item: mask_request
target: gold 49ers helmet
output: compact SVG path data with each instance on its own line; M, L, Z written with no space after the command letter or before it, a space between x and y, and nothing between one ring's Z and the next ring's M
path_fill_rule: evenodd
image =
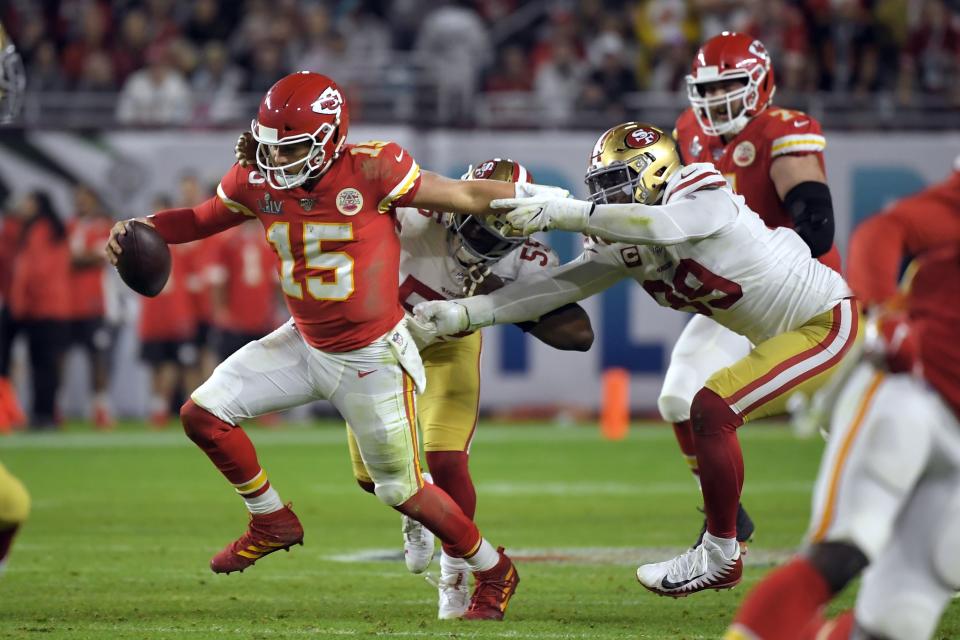
M449 220L449 227L459 239L461 246L454 252L460 263L495 262L523 243L525 238L510 237L506 235L509 225L503 216L493 216L482 218L470 215L454 214ZM524 166L514 160L494 158L470 166L460 180L474 180L485 179L519 183L533 183L533 177Z
M590 193L590 201L600 204L629 203L634 202L651 205L659 202L666 183L681 166L681 161L674 139L663 131L651 125L638 122L628 122L609 129L596 142L589 163L585 181Z
M21 110L26 81L23 65L19 54L2 25L0 23L0 123L9 122L17 116Z

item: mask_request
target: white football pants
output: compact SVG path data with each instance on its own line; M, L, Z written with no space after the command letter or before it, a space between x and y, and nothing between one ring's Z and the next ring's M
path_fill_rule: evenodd
M938 394L923 381L908 374L882 374L864 362L854 371L840 395L832 417L830 441L824 455L815 486L812 521L807 540L854 543L872 562L864 575L854 613L859 624L872 633L893 640L921 640L932 637L944 609L960 583L960 422Z
M338 353L323 352L306 343L291 320L266 336L244 346L217 367L211 377L191 395L195 403L230 424L271 412L287 409L321 399L329 400L347 422L355 438L378 497L388 505L396 506L410 498L422 485L418 455L415 400L416 390L424 388L425 378L420 357L403 321L387 334L368 346L353 351Z

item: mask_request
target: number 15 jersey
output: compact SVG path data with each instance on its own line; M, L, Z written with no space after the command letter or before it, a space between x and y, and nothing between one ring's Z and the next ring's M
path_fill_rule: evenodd
M310 190L301 187L285 190L273 189L257 170L234 165L218 186L217 195L228 209L260 220L267 240L277 255L281 286L290 312L301 335L309 345L326 352L344 352L367 346L393 328L404 315L398 300L398 277L401 247L395 228L396 208L411 202L420 184L420 167L404 149L391 141L344 145L342 155Z

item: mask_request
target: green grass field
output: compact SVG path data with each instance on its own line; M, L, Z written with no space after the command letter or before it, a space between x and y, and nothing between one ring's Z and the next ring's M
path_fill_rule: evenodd
M30 489L34 502L33 516L19 537L6 573L0 580L0 638L118 639L123 638L353 638L718 638L747 590L763 575L772 560L782 557L799 543L808 517L810 492L822 445L819 440L797 441L781 426L750 426L741 431L747 465L746 504L759 525L744 582L734 591L705 593L681 600L655 597L638 586L633 573L639 560L664 559L692 541L700 525L699 496L667 428L636 425L625 442L603 442L595 428L480 425L471 462L479 493L478 523L487 537L513 551L522 580L504 623L437 622L435 592L422 577L408 574L400 558L399 516L357 488L352 480L342 428L329 423L321 427L250 430L264 466L284 499L292 501L306 528L305 546L267 557L242 575L214 576L207 567L209 557L245 528L245 507L205 457L177 429L155 433L130 425L110 434L93 433L79 424L60 434L14 436L0 439L0 458ZM960 638L960 604L955 600L941 625L938 638ZM847 592L838 604L849 607L853 595Z

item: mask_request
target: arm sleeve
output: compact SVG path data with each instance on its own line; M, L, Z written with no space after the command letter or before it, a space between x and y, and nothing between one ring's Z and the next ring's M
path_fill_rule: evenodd
M796 185L786 194L783 203L795 224L795 230L809 247L813 257L817 258L829 251L833 245L835 225L831 194L829 188L824 182L806 181Z
M538 273L513 282L490 294L462 299L458 303L466 307L472 327L486 326L492 324L508 324L537 319L547 312L598 293L611 286L625 276L624 271L613 266L592 261L584 254L581 258L561 266L543 270Z
M737 208L733 200L721 189L699 190L695 195L680 198L667 204L650 206L638 204L621 204L597 205L583 234L591 235L610 241L631 244L650 244L665 245L676 244L689 240L701 239L712 235L736 218Z
M164 240L169 244L180 244L204 238L240 224L250 218L228 208L220 198L216 196L193 208L170 209L158 212L149 217Z
M382 213L386 213L399 207L409 206L420 187L421 179L421 171L419 165L405 149L396 143L390 142L383 146L376 158L379 163L382 193L385 194L378 204L378 210Z

